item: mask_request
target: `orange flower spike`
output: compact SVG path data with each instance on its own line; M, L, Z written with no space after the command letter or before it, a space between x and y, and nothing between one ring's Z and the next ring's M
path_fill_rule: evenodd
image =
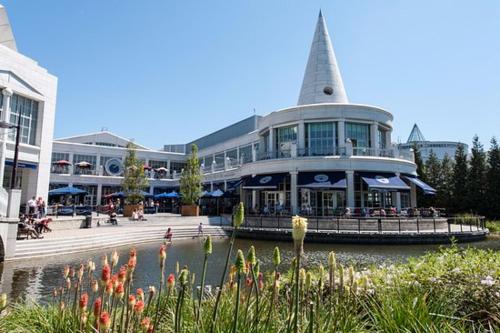
M70 267L66 265L64 268L63 273L63 275L64 279L68 278L69 275Z
M135 256L131 257L130 257L128 262L127 265L129 271L134 271L136 266L137 260Z
M110 316L108 313L109 312L102 312L99 318L100 329L104 332L105 332L109 329L111 325L111 321Z
M101 280L105 283L106 283L110 280L111 276L111 271L109 265L105 264L102 269Z
M123 299L124 293L124 288L123 283L119 282L115 289L115 293L117 297L121 299L122 297Z
M134 248L132 248L129 253L129 257L136 257L137 253L136 249Z
M69 277L72 278L75 276L75 271L73 267L71 267L69 271Z
M88 295L87 293L83 293L80 297L79 303L79 307L81 311L85 311L88 303Z
M92 291L93 293L97 293L99 289L99 285L97 281L98 280L93 280L92 283Z
M123 282L125 282L127 277L127 270L126 266L122 266L119 271L118 274L118 281Z
M136 292L138 300L144 300L144 292L142 288L138 288Z
M140 300L136 302L134 306L134 312L138 314L142 314L142 313L144 310L144 302L141 300Z
M96 299L94 303L94 315L95 317L99 317L100 313L101 306L102 302L100 297Z
M113 293L113 284L110 280L106 285L105 289L105 293L108 295L112 295Z
M146 317L142 319L140 325L142 329L143 332L147 332L151 323L151 319L148 317Z
M175 285L175 275L173 274L169 274L167 281L167 285L169 288L173 288Z
M248 276L245 280L245 283L247 287L251 287L253 283L252 279L249 277Z
M134 295L129 295L128 300L128 302L129 306L133 308L134 307L136 303L136 299Z

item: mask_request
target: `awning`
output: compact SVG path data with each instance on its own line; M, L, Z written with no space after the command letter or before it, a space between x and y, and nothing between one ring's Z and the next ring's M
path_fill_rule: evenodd
M424 194L431 195L435 195L437 191L433 188L421 180L416 177L407 176L403 176L403 177L416 185L424 191Z
M286 174L282 172L281 174L259 175L254 177L250 177L246 178L243 188L246 189L277 189L279 184L282 182Z
M394 174L390 173L360 173L360 175L363 180L368 186L370 190L395 191L404 190L410 190L410 188L401 178Z
M228 181L226 184L227 191L234 191L243 183L243 179L239 179L239 180Z
M298 187L306 188L319 189L346 189L347 186L344 172L300 172L298 178Z
M66 186L68 187L63 187L51 190L48 193L49 196L53 196L72 195L83 195L87 194L87 191L70 186Z
M20 168L34 169L36 170L38 166L36 163L24 162L18 161L17 167ZM9 166L13 166L13 161L11 160L6 160L5 163L5 165Z

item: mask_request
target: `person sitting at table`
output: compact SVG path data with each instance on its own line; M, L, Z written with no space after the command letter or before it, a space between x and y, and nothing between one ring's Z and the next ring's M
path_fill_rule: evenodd
M140 210L137 210L137 219L140 221L145 221L146 219L144 217L144 213L142 209L138 209Z

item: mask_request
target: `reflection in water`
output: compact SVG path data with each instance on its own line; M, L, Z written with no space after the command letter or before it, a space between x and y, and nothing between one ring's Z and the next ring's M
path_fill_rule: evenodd
M68 255L60 255L48 258L0 263L0 291L8 293L10 298L27 297L43 301L49 299L53 289L63 284L62 271L65 265L77 265L91 259L97 264L97 271L100 270L102 251ZM305 265L326 264L328 251L336 251L339 262L345 265L353 265L359 268L371 265L387 264L403 261L411 256L419 256L428 251L435 251L440 246L434 245L407 245L403 246L385 245L309 244L305 244ZM182 266L187 265L199 277L203 259L202 242L198 240L175 241L168 249L166 270L167 274L175 271L176 261ZM137 245L138 260L134 280L134 286L145 288L159 282L158 253L159 243ZM272 253L275 246L280 246L285 269L290 259L293 255L291 243L244 240L237 240L234 248L246 251L253 244L264 268L271 267ZM213 252L211 256L207 271L207 284L215 284L219 282L221 271L224 264L228 243L227 239L214 240ZM468 244L476 247L500 250L500 239ZM128 258L129 247L119 249L120 259L120 264L125 264Z

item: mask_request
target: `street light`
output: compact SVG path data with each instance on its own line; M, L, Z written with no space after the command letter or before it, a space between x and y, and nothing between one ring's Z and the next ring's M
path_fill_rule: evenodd
M19 148L20 140L21 114L18 115L18 120L17 125L12 124L5 121L0 121L0 128L9 129L16 129L16 140L15 144L14 157L12 173L10 188L15 190L16 184L16 177L18 162Z

